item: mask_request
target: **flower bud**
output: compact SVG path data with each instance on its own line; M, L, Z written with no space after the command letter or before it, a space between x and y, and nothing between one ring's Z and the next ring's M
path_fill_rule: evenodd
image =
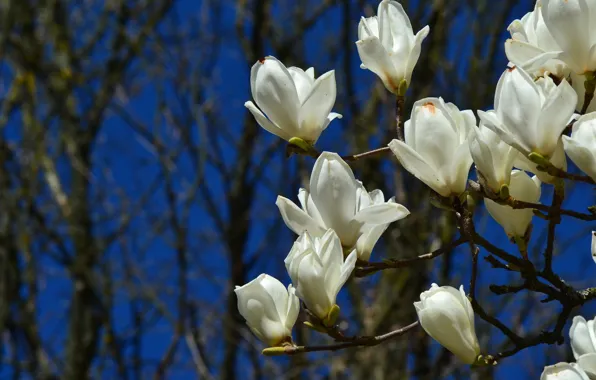
M277 346L284 342L291 340L291 331L299 314L299 300L292 285L288 286L287 290L281 282L275 278L266 274L262 274L244 286L236 286L235 291L238 301L238 309L252 332L262 341L272 346Z
M321 320L333 324L330 313L336 306L336 297L354 269L357 258L356 250L352 251L345 260L340 240L335 232L330 229L320 238L312 237L306 231L296 240L284 262L289 275L296 287L296 294L305 304L307 308Z
M440 287L436 284L432 284L430 290L423 292L420 296L421 301L414 303L421 325L428 334L464 362L468 364L474 363L480 353L480 349L474 326L474 313L470 302L461 286L459 291L449 286Z
M572 128L572 132L570 136L562 136L565 152L578 167L580 169L593 179L596 180L596 111L582 116L575 122Z
M489 199L485 199L485 206L490 215L502 226L509 238L520 237L525 236L533 216L533 209L514 209L507 205L501 205ZM527 202L536 203L539 201L541 193L541 185L540 180L536 177L530 178L524 171L512 170L509 188L509 193L515 199Z
M405 95L405 91L410 83L412 73L420 55L422 42L430 32L427 25L415 35L409 19L402 6L396 1L382 0L379 5L377 16L361 19L358 29L358 40L356 44L358 52L362 62L361 68L370 70L382 80L386 88L394 94Z

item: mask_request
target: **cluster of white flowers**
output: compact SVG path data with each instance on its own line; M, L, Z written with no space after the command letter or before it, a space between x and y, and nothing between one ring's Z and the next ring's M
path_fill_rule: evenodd
M510 198L535 204L540 201L542 183L553 184L558 180L541 170L545 163L562 170L567 167L566 155L589 176L596 180L596 112L579 115L574 113L583 108L594 110L595 104L583 106L585 92L593 90L596 61L596 0L537 0L535 9L509 26L511 37L505 45L510 64L499 79L494 100L494 110L478 111L479 121L471 110L463 110L439 97L421 99L414 103L410 118L404 125L404 140L392 140L388 146L403 167L444 199L456 199L466 193L470 168L474 162L480 183L485 190L503 199ZM367 191L344 160L335 153L325 152L318 154L310 178L309 189L300 189L298 195L300 206L280 195L276 202L284 222L298 237L284 262L293 284L287 287L265 273L243 286L236 287L239 310L254 334L271 346L292 345L291 330L298 316L300 298L318 328L329 328L335 325L339 310L335 299L353 271L358 260L367 262L375 245L389 224L407 216L410 212L391 197L388 201L380 190ZM330 71L315 79L314 69L288 68L276 58L270 56L255 62L250 77L252 97L245 105L264 129L308 152L316 152L313 146L332 120L342 116L332 111L336 96L335 72ZM376 74L388 90L400 98L411 84L412 73L420 55L422 42L429 33L428 25L414 35L409 18L398 1L382 0L377 15L360 20L356 45L363 67ZM464 290L433 284L414 305L424 330L467 364L476 362L481 352L474 329L474 312ZM579 374L572 379L595 375L596 335L594 324L577 317L571 330L571 338L578 365L562 364L546 368L542 378L548 379L567 370ZM486 209L514 242L527 238L533 215L532 209L514 209L507 204L487 199ZM573 125L569 136L562 134L572 121Z
M596 379L596 319L587 321L581 316L576 316L573 320L569 333L570 343L576 363L566 363L562 362L554 365L545 367L540 380L552 380L556 379L573 380L591 380Z

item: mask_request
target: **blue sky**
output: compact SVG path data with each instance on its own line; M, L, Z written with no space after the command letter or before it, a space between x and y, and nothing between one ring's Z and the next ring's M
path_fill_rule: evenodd
M99 190L116 184L128 195L137 194L150 187L161 173L148 146L119 115L113 114L105 120L101 133L101 144L96 145L94 156L98 169L94 174L97 180L95 185ZM212 97L226 100L220 116L224 123L240 129L245 116L244 102L250 98L249 67L245 66L238 40L229 37L236 16L233 2L222 2L220 21L226 36L218 53ZM189 245L199 253L190 259L197 276L189 285L203 302L223 303L228 266L222 258L221 242L199 238L202 232L213 228L213 221L199 200L188 205L179 204L180 212L188 210ZM123 250L144 250L145 260L140 262L146 281L173 281L176 272L170 240L172 231L165 231L148 242L137 235L151 229L146 217L134 219L126 244L114 245L108 253L113 260L116 278L124 276L125 260ZM572 284L584 287L596 278L596 266L590 256L590 231L596 227L593 223L577 222L567 217L557 231L559 244L554 263L558 273ZM53 260L43 256L48 278L40 295L40 315L45 317L41 332L45 340L49 340L61 335L65 327L63 316L66 311L66 301L72 290L65 274ZM317 75L334 68L338 70L320 38L339 28L342 22L339 6L315 24L301 44L305 49L304 61L314 64ZM167 124L166 118L156 117L158 106L157 88L161 83L150 83L126 105L135 120L146 125ZM214 194L221 194L226 185L220 181L213 167L195 167L190 156L185 154L176 161L176 190L182 193L201 169L208 180L206 184ZM277 195L263 187L255 205L249 247L259 247L266 242L264 233L271 224L281 222L268 216L263 217L256 211L264 207L270 209ZM260 260L251 277L263 272L279 273L293 236L282 226L278 234L283 238L271 242L270 256ZM160 358L172 334L170 323L157 321L155 327L147 332L143 344L143 357ZM344 147L346 125L350 122L347 110L340 110L346 117L340 121L334 121L318 143L319 149L348 153ZM526 360L543 361L543 347L527 349L517 358L505 360L498 368L498 380L519 373ZM501 228L480 212L477 216L478 225L488 239L515 253L515 247L507 241ZM564 208L582 210L596 202L594 191L588 185L578 185L565 202ZM359 69L355 47L348 53L354 56L352 71L357 89L357 97L362 101L377 78L370 73ZM123 331L129 328L131 315L125 291L118 291L115 306L116 330ZM200 11L203 1L180 0L175 10L181 22L186 22ZM150 198L147 215L156 214L167 207L163 187L158 187ZM507 281L506 274L490 268L481 260L482 285ZM270 175L273 180L283 181L282 175L297 175L295 164L291 161L274 167ZM503 41L506 27L513 18L519 18L530 8L529 1L520 1L503 27ZM457 36L465 32L466 23L473 14L460 14L456 26L448 33ZM449 38L449 48L456 56L462 45L468 46L473 42L468 38ZM541 233L546 225L537 218L532 240L534 246L544 247ZM469 266L464 261L457 268L464 284L468 283ZM167 378L176 379L190 378L192 371L172 371ZM19 124L14 122L7 133L13 139L20 139ZM256 143L265 145L274 141L274 137L261 132ZM596 313L596 306L591 304L578 311L588 317ZM118 227L112 223L101 226L96 232L101 235ZM175 140L162 127L164 142L175 144ZM122 200L114 191L108 200L120 206ZM343 75L338 75L338 98L342 97ZM354 14L352 39L356 40L356 27L359 16ZM225 157L226 164L233 165L235 157L233 151ZM227 214L223 199L217 199L222 216ZM552 194L544 187L542 200L548 203ZM5 367L0 370L1 378L10 377L10 369ZM174 311L175 296L164 300ZM295 199L298 187L283 196ZM500 73L488 73L488 79L496 81ZM193 139L202 144L198 126ZM111 178L105 176L104 168L110 168ZM456 253L457 257L466 257L466 250ZM530 323L523 325L530 331L536 331ZM498 58L505 65L505 56L501 53ZM140 240L151 247L138 247ZM106 211L98 206L98 215ZM182 353L188 360L188 353L185 348ZM312 161L306 160L305 164L310 168ZM466 72L462 63L459 73ZM60 347L63 343L57 341L55 346ZM267 51L274 56L276 51Z

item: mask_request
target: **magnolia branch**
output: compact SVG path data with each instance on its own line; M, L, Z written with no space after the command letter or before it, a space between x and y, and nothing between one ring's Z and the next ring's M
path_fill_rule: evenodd
M491 194L483 187L478 183L474 181L469 181L469 188L475 193L483 197L494 201L502 205L507 205L515 209L532 209L546 213L551 212L552 206L518 200L512 197L511 196L505 199L501 199L496 195ZM587 221L596 221L596 213L591 212L589 213L583 213L575 211L558 208L560 215L568 216L577 219ZM547 219L549 218L543 214L538 214L538 216Z
M462 244L467 242L467 238L461 237L450 243L431 252L413 258L388 260L381 262L374 262L358 261L355 271L355 277L364 277L382 270L390 269L394 269L406 267L422 261L431 260L444 254L452 250Z
M317 150L311 145L309 145L305 142L298 139L293 139L286 147L286 156L289 157L293 154L303 155L312 157L316 159L320 156L321 152ZM348 162L358 161L358 160L375 156L390 152L390 148L387 146L375 149L361 153L341 156L342 159Z
M280 347L272 347L263 350L263 354L272 356L275 355L290 355L309 352L328 351L335 351L347 348L365 346L375 346L388 340L401 336L417 327L419 324L418 320L406 326L382 335L374 336L361 336L346 338L348 337L341 338L342 341L334 344L315 346L303 346L287 345Z

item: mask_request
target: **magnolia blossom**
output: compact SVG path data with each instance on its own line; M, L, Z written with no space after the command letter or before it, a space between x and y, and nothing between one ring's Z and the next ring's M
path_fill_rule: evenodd
M354 249L345 260L341 243L336 233L332 230L328 230L321 238L311 237L308 232L304 232L296 241L284 262L292 281L295 285L297 295L305 303L307 308L323 321L336 303L336 296L354 269L357 258L357 253Z
M586 373L591 380L596 380L596 353L588 353L590 354L585 354L581 356L577 359L577 363L580 368Z
M462 194L465 190L469 171L472 161L467 139L469 134L476 125L476 120L471 110L460 111L453 103L445 103L442 98L428 98L417 101L414 105L412 112L411 119L405 122L405 142L394 139L389 146L403 167L424 183L442 196L449 196L453 194Z
M461 285L459 290L449 286L440 287L436 284L432 284L430 290L423 292L420 296L421 301L414 304L421 325L428 334L464 362L468 364L474 363L480 353L480 349L474 326L474 313L470 302Z
M584 370L574 363L559 363L554 365L545 367L541 375L540 380L590 380L588 376Z
M272 346L276 346L291 339L291 330L296 321L299 311L299 300L292 285L288 286L287 290L281 282L275 278L266 274L262 274L244 286L236 286L235 291L238 301L238 309L253 333L262 341Z
M507 205L501 205L489 199L485 199L485 205L488 212L504 229L509 238L520 237L524 237L531 222L533 214L533 209L514 209ZM539 201L541 194L541 181L535 176L531 178L524 172L517 170L512 170L509 188L509 192L512 197L518 200L534 203Z
M478 111L481 120L504 141L521 152L527 157L531 152L539 153L546 158L551 158L555 152L562 133L573 114L577 103L577 94L564 78L557 86L550 77L545 76L535 81L522 69L518 67L511 67L504 72L498 82L494 101L495 112L488 112Z
M574 357L577 359L584 354L592 353L596 353L596 318L587 322L582 316L575 316L572 321L572 325L569 332L570 342Z
M485 184L489 186L493 191L498 193L502 185L509 185L511 172L513 166L513 162L516 157L518 152L504 142L490 129L485 126L481 123L478 129L472 127L472 132L469 142L469 149L479 175L484 179Z
M336 99L336 85L334 71L329 71L315 80L313 67L305 71L296 67L286 68L276 57L269 56L256 62L252 67L250 81L252 95L256 104L248 100L244 105L253 115L261 127L273 134L287 141L294 137L298 137L311 144L315 143L322 132L334 118L341 118L341 115L331 111Z
M554 39L564 52L563 59L576 73L581 74L588 72L596 71L596 3L592 0L542 0L541 13L547 28Z
M408 17L400 3L394 1L384 0L379 4L377 16L362 18L359 24L358 33L357 49L362 62L361 69L368 69L380 77L387 89L395 94L399 92L400 83L404 79L409 86L412 73L420 55L422 42L429 33L429 26L426 26L415 35Z
M297 234L301 234L307 230L312 237L322 237L329 228L335 230L344 248L351 250L356 247L360 259L367 260L375 243L389 223L403 218L409 215L409 211L403 206L394 202L393 198L386 202L381 191L367 192L360 181L356 180L350 167L335 153L323 152L316 161L310 179L310 192L301 188L298 196L302 209L286 198L278 196L276 204L286 225Z
M511 62L527 71L531 75L537 77L543 76L546 73L550 73L562 79L567 73L567 67L559 58L562 50L557 43L546 26L543 19L541 11L542 4L541 0L537 0L533 11L523 16L521 20L515 20L509 25L508 30L511 35L511 39L508 39L505 44L505 50L507 57Z
M584 172L592 178L596 180L596 111L580 117L573 126L571 136L563 136L562 138L565 150L567 154L576 165Z

